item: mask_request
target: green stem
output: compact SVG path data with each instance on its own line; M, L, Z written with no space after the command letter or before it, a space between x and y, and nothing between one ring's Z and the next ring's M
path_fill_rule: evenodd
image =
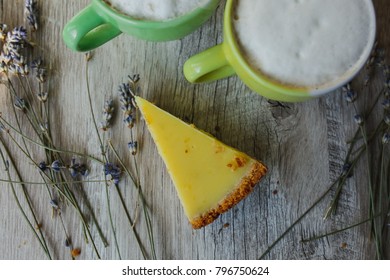
M351 169L347 170L346 174L342 176L340 175L317 200L296 220L273 242L259 258L259 259L263 259L283 238L308 214L311 210L315 208L317 204L321 202L336 184L341 180L345 181L348 176L352 170L354 165L356 164L357 160L353 163L352 162Z
M263 259L285 236L305 217L322 199L326 197L327 193L328 194L335 184L334 182L314 203L295 221L275 240L272 244L268 246L268 247L262 254L259 258L259 260Z
M157 259L154 242L154 237L153 233L152 224L148 210L146 201L142 191L140 177L139 166L138 164L135 156L133 156L134 164L137 178L138 192L139 197L141 197L142 202L143 206L143 210L146 222L148 235L149 237L150 244L152 251L152 255L153 259ZM130 129L131 139L134 143L134 138L132 129L131 131Z
M49 147L38 142L30 138L19 131L15 128L0 115L0 124L4 125L5 124L13 131L19 135L24 139L37 146L49 151L54 152L68 154L79 156L96 162L101 164L105 163L101 160L95 157L85 154L78 152L65 150L54 148Z
M156 256L155 250L153 234L151 226L151 220L149 214L147 210L146 200L144 198L142 191L141 185L136 184L133 176L121 159L110 141L108 141L108 144L120 164L127 174L132 180L133 183L137 189L139 194L140 194L142 203L147 226L149 240L151 245L152 251L152 256L155 260ZM145 259L147 259L147 254L138 234L135 229L134 224L131 218L127 208L125 207L125 203L118 189L118 193L120 196L124 210L130 224L131 229L135 236L139 246L142 254Z
M13 196L18 207L23 217L27 223L29 227L40 244L43 250L47 256L51 261L52 258L49 249L43 234L39 226L39 224L34 210L33 209L31 204L30 199L25 191L25 184L20 184L23 190L24 195L27 202L27 204L32 215L35 223L40 234L40 237L37 233L24 210L18 197L13 183L12 182L8 184L10 184ZM2 149L0 149L0 155L2 159L3 163L6 167L6 171L9 181L11 181L11 176L9 171L9 167L7 166L7 162L3 153ZM19 172L17 170L17 176L20 176ZM13 161L11 160L12 165L14 165ZM4 143L1 138L1 141L4 145Z
M368 185L370 201L369 214L370 219L374 216L375 210L375 201L374 194L375 192L374 187L372 181L372 174L370 160L369 146L368 145L367 136L365 130L362 126L360 126L361 132L363 136L364 144L366 147L366 151L367 159L366 164L368 175ZM375 219L372 219L372 228L375 240L377 257L379 259L381 259L380 240L379 238L377 224Z
M55 181L49 182L39 182L19 181L4 179L0 179L0 182L17 184L34 185L47 185L51 186L58 185L62 185L69 184L69 182L65 181L59 181L53 182ZM84 180L80 181L72 181L72 183L98 183L107 182L104 180L89 180L85 181Z
M343 232L349 229L351 229L366 223L369 222L378 217L383 216L383 212L379 214L375 215L372 217L362 221L356 223L341 229L340 229L330 232L320 235L312 237L308 239L304 239L300 241L304 243L305 243L309 242L333 235L338 233Z
M351 141L344 164L351 163L350 169L352 170L355 166L365 150L366 150L367 146L364 144L359 147L355 150L355 146L357 143L359 132L361 131L359 127L356 131L352 141ZM341 183L339 180L338 186L336 190L336 193L330 204L330 205L327 209L324 217L327 218L333 213L336 211L337 203L343 187L347 178L348 177L344 177ZM373 135L369 140L370 142L373 138ZM351 160L351 158L353 155L355 159ZM377 128L381 126L381 124L377 126Z
M87 60L86 67L86 71L85 75L87 87L87 92L89 104L90 112L92 116L92 119L97 137L100 145L101 153L103 157L104 161L103 162L104 166L108 163L108 159L104 147L104 142L101 136L100 137L99 129L97 124L95 115L92 104L92 99L90 90L89 79L88 62ZM106 183L104 187L105 187L106 200L108 209L108 212L111 228L113 235L116 248L119 258L120 259L122 259L120 251L116 232L115 227L113 221L111 207L108 185L106 174L104 174L105 179Z
M91 240L94 250L97 255L97 256L100 260L100 254L99 254L95 243L85 218L77 201L73 193L69 188L65 188L63 189L59 188L46 173L40 173L43 174L50 182L54 183L54 185L59 192L75 207L76 211L80 218L82 223L86 230ZM39 166L36 162L35 163L31 157L20 145L12 136L12 135L8 133L8 134L11 139L17 146L26 157L34 164L36 168L39 168ZM64 185L67 186L67 184Z
M32 115L37 123L41 123L37 116L37 115L34 109L34 96L32 88L28 85L30 91L27 90L20 76L21 75L16 75L21 86L24 92L29 105L29 109L31 109L31 111ZM25 78L26 81L29 81L27 80L29 79Z

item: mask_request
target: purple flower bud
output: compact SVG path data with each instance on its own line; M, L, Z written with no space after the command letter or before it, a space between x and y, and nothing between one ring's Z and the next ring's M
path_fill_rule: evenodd
M54 199L53 198L50 202L50 204L54 210L58 210L59 208L58 202Z
M360 126L362 125L364 121L362 116L358 114L354 116L354 121Z
M108 163L104 165L104 172L107 178L113 182L116 186L119 183L121 174L121 169L116 165L112 163Z
M47 170L47 164L44 162L40 162L38 166L41 171L44 172Z
M386 132L386 134L385 132L382 138L382 143L384 144L388 144L390 141L390 134Z
M138 142L136 141L132 141L128 143L128 148L130 152L132 155L136 155L138 147Z
M390 126L390 114L386 114L384 117L384 121L386 124L386 125Z
M59 160L55 160L51 165L51 169L56 172L60 172L60 171L62 167L62 166Z

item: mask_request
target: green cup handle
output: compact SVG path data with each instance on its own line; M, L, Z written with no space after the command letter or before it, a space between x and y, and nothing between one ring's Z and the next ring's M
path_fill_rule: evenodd
M183 68L184 75L189 82L193 83L197 83L208 82L228 77L235 74L235 72L228 62L223 48L223 43L222 43L193 56L186 61Z
M63 33L63 38L67 46L73 50L82 52L91 50L100 46L112 39L121 34L121 31L106 21L96 13L92 5L90 4L69 21L64 28Z

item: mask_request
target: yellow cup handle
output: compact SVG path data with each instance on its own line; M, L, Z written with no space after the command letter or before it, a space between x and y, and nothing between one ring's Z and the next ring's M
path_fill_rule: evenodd
M193 83L197 83L208 82L228 77L234 75L235 73L234 69L230 65L226 58L222 43L193 56L186 61L183 68L184 75L189 82Z

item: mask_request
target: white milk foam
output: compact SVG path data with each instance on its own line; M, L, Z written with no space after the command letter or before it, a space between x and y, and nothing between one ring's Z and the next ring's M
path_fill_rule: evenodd
M362 56L371 46L369 38L373 36L375 29L370 12L370 0L237 0L233 23L238 41L250 65L271 78L285 84L302 87L315 88L327 83L331 83L345 74L355 69L358 62L362 60Z
M195 8L204 6L211 1L209 0L106 0L106 2L110 3L115 9L125 14L138 19L142 19L158 21L161 20L166 20L178 17L194 10Z

